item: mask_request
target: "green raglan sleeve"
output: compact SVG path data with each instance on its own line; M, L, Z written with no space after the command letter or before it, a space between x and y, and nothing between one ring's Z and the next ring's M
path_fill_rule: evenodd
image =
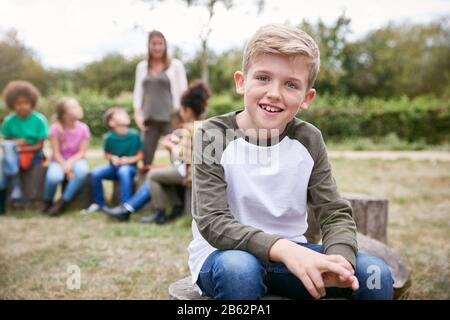
M8 138L12 137L11 130L11 116L9 115L4 118L1 128L1 134L4 136L2 137Z
M193 191L192 214L200 233L209 244L216 248L221 250L232 249L237 249L249 252L258 258L263 261L269 262L269 251L273 244L282 237L266 234L263 231L247 225L242 224L234 218L229 209L226 190L227 186L223 168L219 161L222 150L223 152L223 144L216 142L223 138L224 134L217 130L212 130L203 124L203 127L197 129L194 135L193 168Z
M48 138L49 130L48 122L46 117L42 114L37 112L37 115L40 121L39 122L38 136L36 137L39 139L44 139Z
M104 134L102 143L103 147L105 153L111 153L112 149L111 151L110 136L110 135L111 134L107 133L105 134Z
M314 212L320 225L324 250L325 254L337 254L341 255L355 267L356 255L358 250L356 236L356 226L352 216L352 208L348 200L343 199L337 189L336 181L332 175L332 170L328 158L325 144L323 140L322 135L318 132L314 145L316 157L308 188L308 197Z

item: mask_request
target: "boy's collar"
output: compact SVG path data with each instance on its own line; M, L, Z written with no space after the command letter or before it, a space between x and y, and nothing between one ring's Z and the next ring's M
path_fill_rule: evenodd
M127 127L125 132L125 129L123 133L122 132L118 132L115 130L111 128L111 131L117 135L126 135L129 131L129 127Z

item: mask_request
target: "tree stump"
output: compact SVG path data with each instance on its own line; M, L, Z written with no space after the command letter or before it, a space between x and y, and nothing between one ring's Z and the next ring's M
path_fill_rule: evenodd
M39 207L43 201L44 187L45 178L47 170L47 167L39 164L31 166L28 170L21 170L19 173L19 177L21 189L24 197L24 202L27 208L35 209ZM12 185L8 184L7 189L7 204L11 203L9 196L11 191L11 186Z
M388 205L388 200L383 197L352 193L342 193L343 198L351 202L353 210L353 217L355 221L357 229L361 233L386 244L387 240ZM321 239L320 228L312 209L309 205L308 208L308 229L305 235L309 242L317 243Z
M168 289L169 293L169 299L172 300L211 300L211 298L200 294L197 286L193 284L190 276L179 280L171 284ZM283 297L272 295L266 295L262 300L289 300Z
M353 193L342 193L343 197L351 203L353 210L353 217L357 226L358 231L365 235L369 236L370 238L375 239L387 244L387 234L388 212L388 200L384 197Z

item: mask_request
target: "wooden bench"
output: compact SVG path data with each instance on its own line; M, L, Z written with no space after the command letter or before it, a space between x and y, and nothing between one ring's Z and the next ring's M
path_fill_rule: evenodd
M42 208L44 199L44 186L47 169L47 166L43 165L36 165L27 170L20 172L20 181L24 199L25 209L31 209L38 210ZM78 192L73 200L68 205L66 210L80 210L86 208L94 202L94 195L90 173L87 177L85 182ZM118 181L113 181L112 192L108 205L114 206L119 204L120 187ZM187 188L184 193L185 203L189 203L185 207L185 213L190 214L191 208L190 204L191 194L191 188ZM132 191L136 191L146 179L146 174L138 173L135 179L134 190ZM153 208L150 201L141 211L147 211L152 210ZM10 192L10 187L8 190L8 195Z

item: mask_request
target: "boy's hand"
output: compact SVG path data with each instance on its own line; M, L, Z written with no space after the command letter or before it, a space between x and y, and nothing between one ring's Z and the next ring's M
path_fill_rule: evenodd
M279 239L271 248L269 254L269 258L274 261L278 261L284 263L289 270L298 278L300 279L305 287L312 296L317 299L326 296L325 287L328 285L334 285L337 277L342 280L343 283L354 282L353 277L354 272L350 265L350 270L341 265L342 261L334 256L329 256L322 254L301 246L291 241L284 239ZM324 282L323 274L326 274L326 282Z
M174 144L171 140L169 136L168 138L167 136L165 137L164 138L160 140L161 145L167 149L169 151L171 151L174 146Z
M112 156L111 157L111 161L113 165L113 166L117 167L121 165L121 161L119 157L114 155Z
M27 142L25 140L21 139L16 139L12 140L16 143L16 146L23 146L27 144Z
M359 282L355 276L351 276L350 278L346 279L330 272L329 272L322 274L325 287L350 288L352 288L353 292L354 291L358 290L359 286Z

